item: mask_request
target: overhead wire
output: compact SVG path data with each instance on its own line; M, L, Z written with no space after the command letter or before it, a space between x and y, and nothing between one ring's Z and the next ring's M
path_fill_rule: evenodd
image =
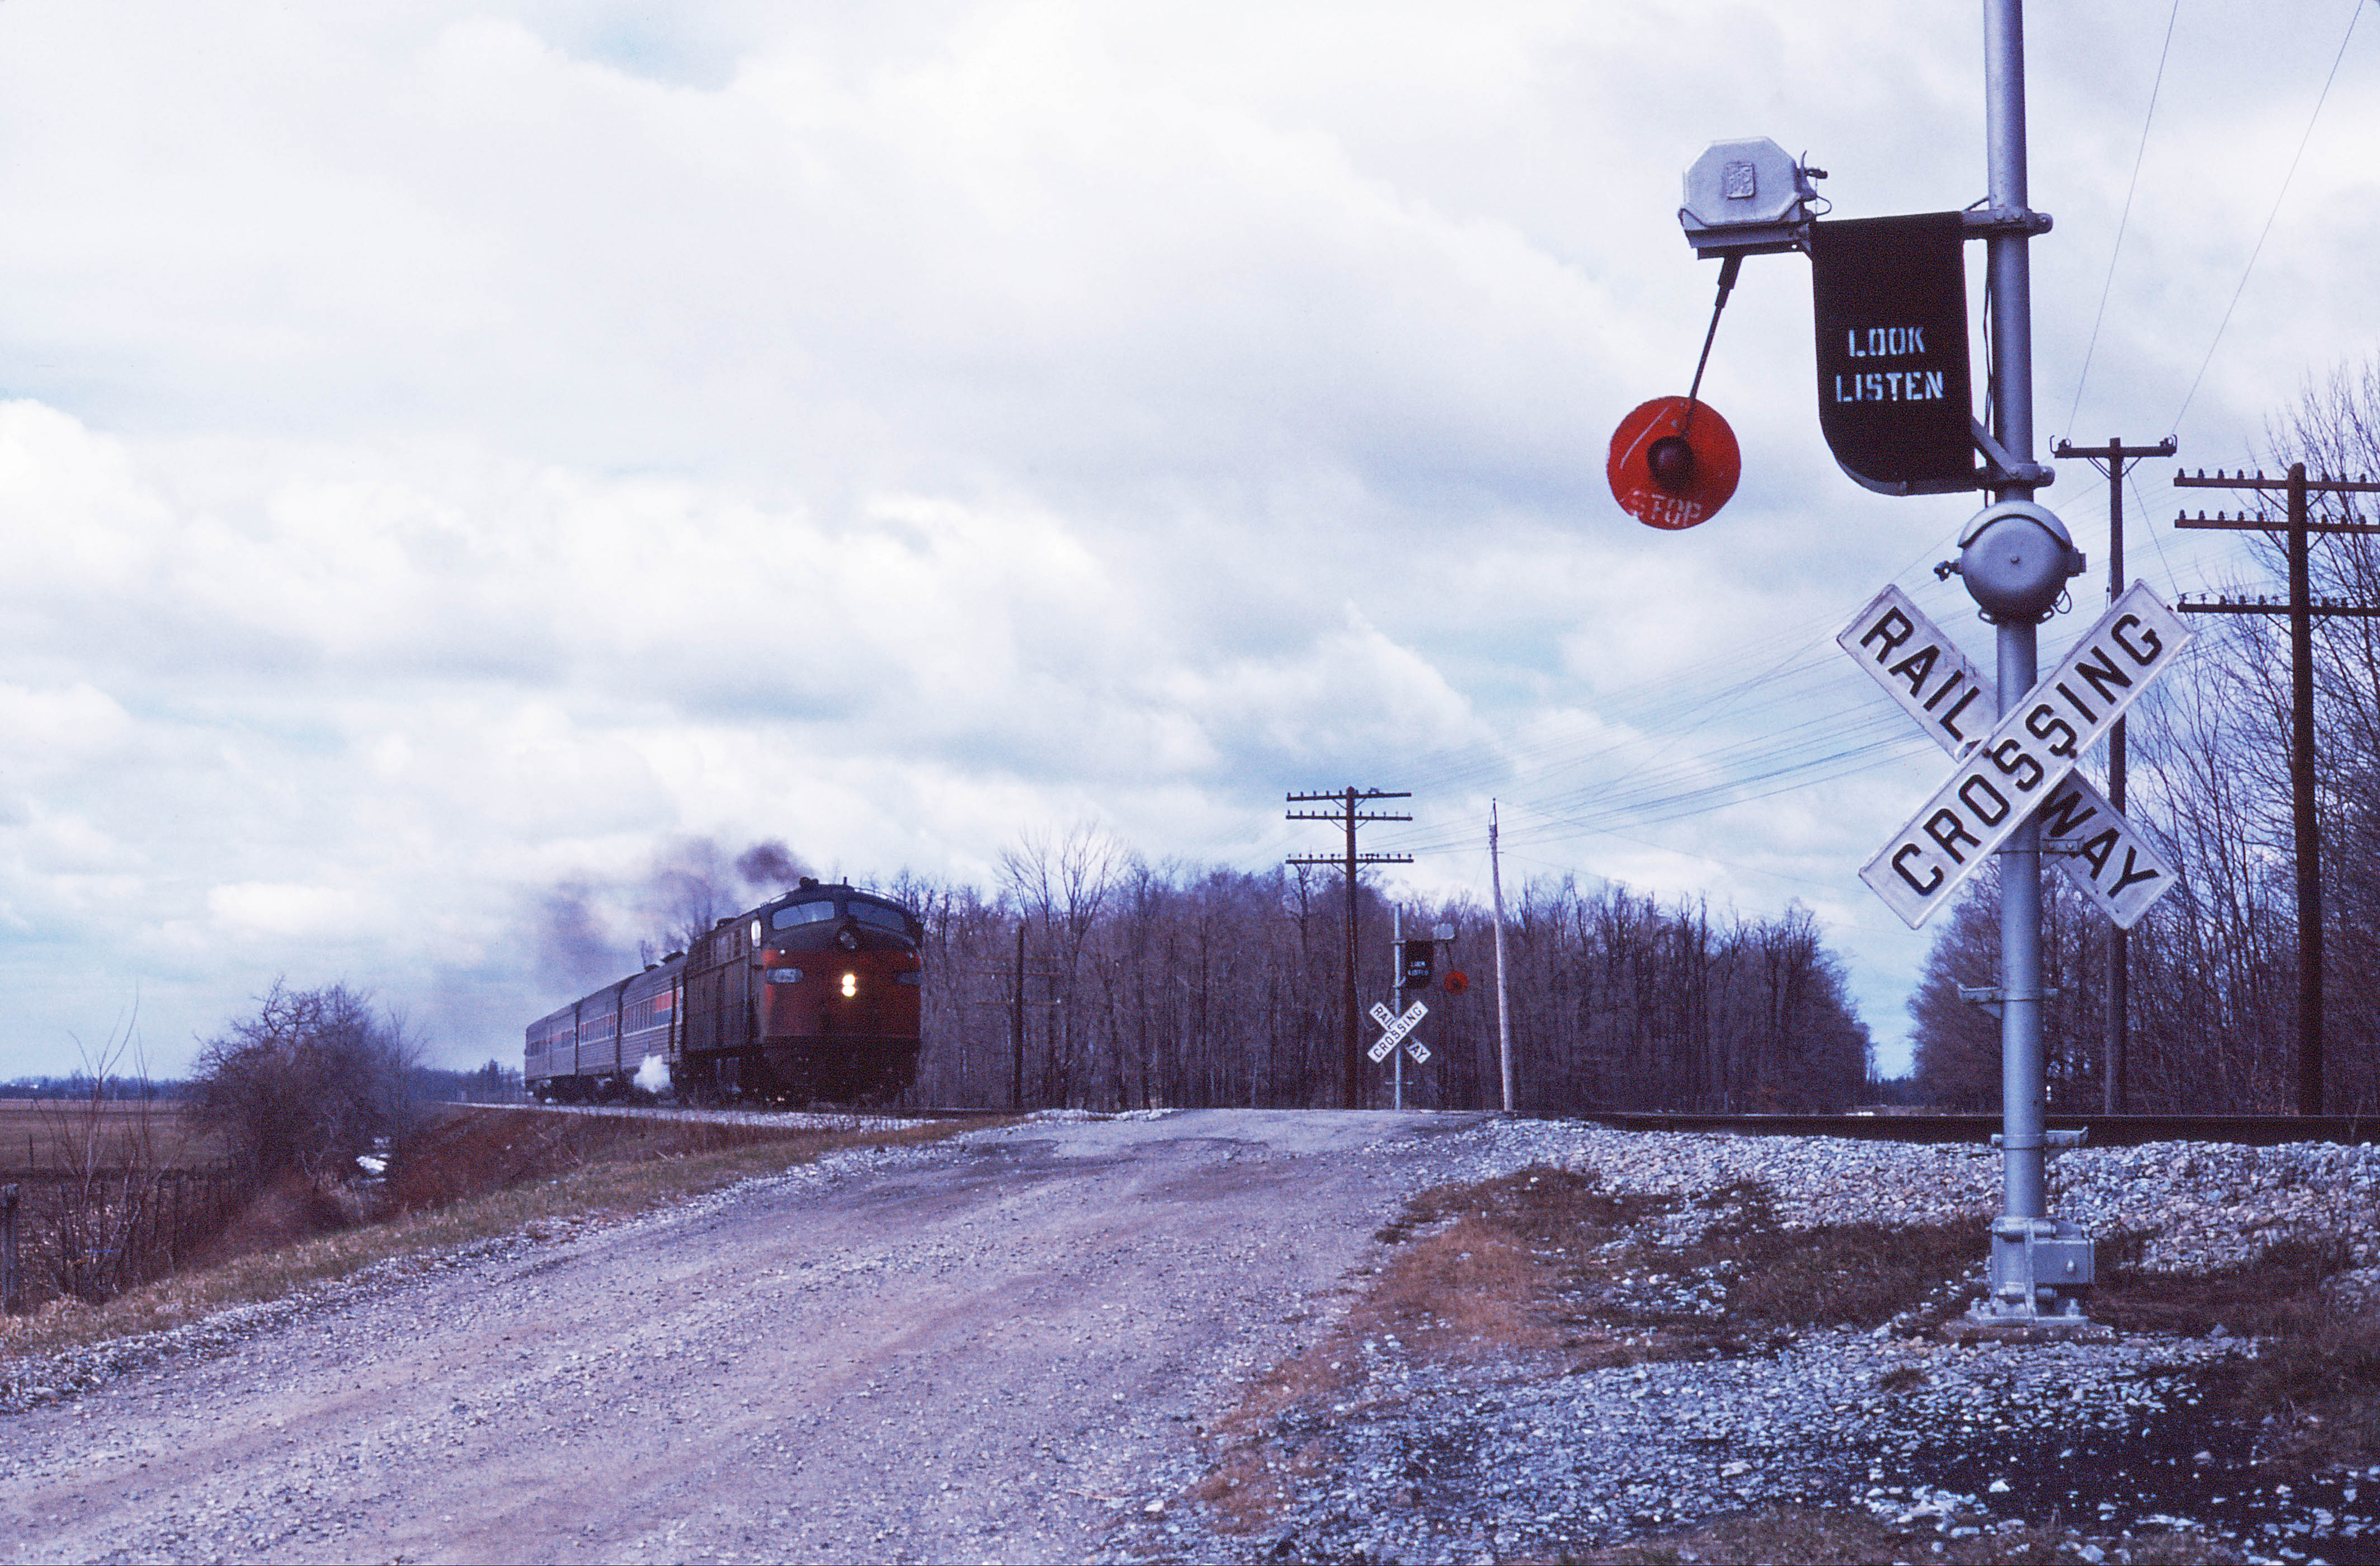
M1753 670L1682 707L1667 700L1681 677L1675 671L1626 690L1619 706L1631 710L1658 702L1655 722L1585 743L1560 742L1523 758L1499 746L1465 747L1462 765L1409 768L1402 780L1426 794L1455 783L1456 773L1500 773L1500 796L1535 819L1505 833L1508 844L1522 847L1604 836L1657 847L1622 829L1656 825L1807 789L1926 750L1930 742L1908 733L1889 708L1875 705L1852 681L1838 687L1841 698L1794 723L1670 759L1689 733L1708 733L1713 722L1757 699L1764 709L1803 706L1833 676L1837 623L1831 613L1696 661L1696 672L1742 663L1748 652L1782 649ZM1485 824L1465 812L1376 839L1380 850L1425 855L1455 851L1482 835ZM1927 572L1912 596L1940 613L1950 589ZM1616 785L1606 774L1580 783L1577 774L1633 752L1627 779ZM1539 790L1525 782L1559 769L1566 774L1561 786ZM1932 541L1894 576L1910 576L1940 546ZM1598 703L1598 717L1613 715L1613 702ZM1760 867L1730 866L1773 876Z
M1709 767L1774 753L1791 739L1794 730L1766 734L1671 760L1670 757L1689 733L1707 732L1711 721L1742 705L1747 696L1779 686L1783 674L1806 674L1817 667L1817 659L1803 657L1739 682L1686 709L1673 710L1656 724L1602 735L1599 743L1535 759L1534 763L1511 767L1504 775L1523 780L1523 794L1534 803L1564 804L1584 792L1608 793L1610 786L1599 763L1625 762L1634 785L1627 791L1631 797L1645 797L1648 787L1656 790L1707 774ZM1405 777L1427 792L1444 784L1425 767ZM1773 704L1782 705L1794 698L1807 680L1771 692ZM1563 781L1549 789L1529 790L1525 781L1559 772ZM1838 718L1840 712L1832 710L1795 725L1798 730ZM1594 776L1596 783L1572 782L1582 774Z
M1931 742L1906 730L1891 708L1876 704L1850 683L1843 698L1787 725L1670 759L1688 728L1707 733L1707 721L1762 693L1779 706L1815 693L1792 683L1827 668L1835 653L1830 636L1796 626L1793 646L1783 655L1685 709L1674 709L1658 732L1662 743L1617 783L1606 776L1545 790L1503 786L1499 795L1522 821L1506 820L1505 839L1525 848L1605 835L1648 847L1660 846L1627 831L1769 799L1928 753ZM1406 829L1380 847L1420 855L1454 851L1471 843L1485 827L1465 816ZM1657 735L1634 732L1564 758L1573 767L1617 757ZM1912 594L1925 609L1943 614L1955 593L1945 581L1927 580ZM2105 477L2068 504L2083 503L2106 485ZM1513 768L1506 775L1539 773L1539 768Z
M2168 428L2178 431L2232 318L2287 195L2347 52L2365 1L2353 0L2347 27L2297 148L2239 282L2197 371Z
M1687 710L1674 713L1655 756L1644 759L1617 784L1605 776L1546 790L1504 788L1500 795L1536 820L1506 834L1536 844L1626 833L1615 830L1629 824L1655 824L1812 786L1915 750L1925 743L1901 728L1896 712L1861 698L1854 686L1846 686L1843 699L1788 725L1678 758L1665 766L1646 765L1672 752L1689 729L1707 733L1704 722L1686 722ZM1823 636L1689 710L1698 719L1776 681L1784 673L1815 674L1830 662L1832 636ZM1465 817L1415 827L1379 843L1383 849L1418 853L1443 852L1472 841L1480 824ZM1602 748L1600 759L1628 748L1624 738Z
M2067 421L2069 435L2072 431L2103 321L2148 142L2150 131L2179 14L2180 0L2173 0L2131 175L2106 275Z

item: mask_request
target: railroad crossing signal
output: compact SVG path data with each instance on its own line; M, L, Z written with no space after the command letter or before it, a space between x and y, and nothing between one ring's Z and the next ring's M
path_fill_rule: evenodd
M1400 1016L1391 1014L1384 1003L1376 1002L1370 1009L1371 1015L1384 1028L1381 1037L1369 1050L1370 1059L1376 1063L1387 1060L1400 1041L1403 1040L1427 1014L1427 1006L1418 999ZM1427 1062L1429 1052L1417 1039L1405 1047L1417 1064Z
M1836 638L1840 645L1947 751L1958 757L1998 709L1991 683L1897 586L1887 586ZM2080 892L2119 928L2130 929L2179 880L2179 870L2076 770L2048 792L2042 808L2045 845Z
M1435 964L1435 943L1430 939L1404 941L1402 944L1400 989L1426 989L1432 980Z
M2094 902L2145 892L2153 879L2173 879L2163 868L2152 878L2135 855L2129 871L2111 857L2123 838L2144 843L2127 824L2104 844L2099 843L2116 813L2094 794L2092 805L2064 787L2081 757L2178 657L2195 633L2143 582L2136 582L2085 633L2055 669L1975 743L1963 747L1949 778L1861 871L1861 877L1912 929L1920 928L2023 821L2048 806L2052 831L2086 829L2103 812L2092 851L2115 874L2094 877ZM1883 668L1882 675L1912 684L1925 648ZM1949 700L1950 674L1979 683L1975 672L1946 669L1936 697ZM1929 724L1937 721L1919 698L1919 712ZM1865 662L1877 649L1859 651L1855 639L1852 650ZM1940 668L1938 651L1924 669Z

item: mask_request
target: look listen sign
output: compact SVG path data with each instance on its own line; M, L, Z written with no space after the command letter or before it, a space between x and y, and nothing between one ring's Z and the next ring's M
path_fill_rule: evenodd
M1821 431L1841 467L1864 487L1895 495L1967 491L1975 485L1961 215L1955 212L1812 224L1810 233Z

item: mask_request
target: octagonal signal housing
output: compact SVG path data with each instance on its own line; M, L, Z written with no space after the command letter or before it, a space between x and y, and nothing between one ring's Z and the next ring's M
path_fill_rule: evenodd
M1812 180L1824 177L1824 171L1807 168L1768 138L1713 142L1686 172L1679 220L1698 258L1791 251L1801 248L1809 213L1804 203L1817 198Z

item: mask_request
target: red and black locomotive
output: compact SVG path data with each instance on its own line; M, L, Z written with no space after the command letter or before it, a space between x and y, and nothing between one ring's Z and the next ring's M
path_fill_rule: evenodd
M795 890L754 910L722 920L680 953L541 1018L527 1029L524 1081L540 1100L595 1100L638 1093L706 1100L879 1102L894 1097L915 1081L920 1050L922 927L908 908L880 895L805 877Z

